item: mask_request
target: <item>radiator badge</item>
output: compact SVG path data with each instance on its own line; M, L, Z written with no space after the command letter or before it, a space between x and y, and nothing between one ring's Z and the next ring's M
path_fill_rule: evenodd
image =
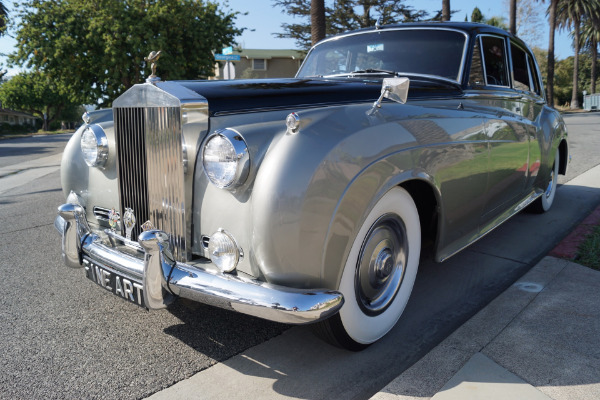
M113 232L116 230L117 226L119 223L119 213L114 210L116 209L112 208L109 212L108 214L108 218L110 227Z
M141 225L141 227L144 232L147 231L155 229L153 223L149 220L147 221Z
M126 238L131 241L131 234L134 227L136 223L136 218L134 214L134 210L130 208L126 208L123 218L123 222L126 230Z

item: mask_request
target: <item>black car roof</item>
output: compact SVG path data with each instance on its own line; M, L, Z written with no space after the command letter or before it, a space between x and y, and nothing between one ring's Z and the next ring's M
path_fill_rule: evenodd
M422 27L435 28L449 28L463 31L469 34L492 33L512 37L516 37L505 30L498 27L492 26L487 24L470 22L444 22L430 21L428 22L415 22L395 24L386 25L382 25L378 28L374 27L363 28L358 30L350 31L339 34L332 37L345 35L355 33L390 29L405 28L418 28Z

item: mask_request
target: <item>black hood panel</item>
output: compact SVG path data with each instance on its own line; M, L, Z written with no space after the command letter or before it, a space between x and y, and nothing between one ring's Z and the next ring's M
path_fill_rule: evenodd
M380 96L382 83L381 79L371 80L339 79L299 79L292 78L288 79L219 80L209 81L178 81L177 83L199 94L208 100L210 116L222 113L230 113L256 111L262 109L297 108L361 102L373 102ZM427 97L459 97L462 93L458 87L434 81L415 80L411 79L409 95L409 100Z
M380 94L381 82L356 82L323 80L291 79L255 79L251 80L197 81L182 81L176 82L208 99L210 115L226 112L238 112L265 109L287 108L297 106L306 106L336 104L361 101L375 101Z

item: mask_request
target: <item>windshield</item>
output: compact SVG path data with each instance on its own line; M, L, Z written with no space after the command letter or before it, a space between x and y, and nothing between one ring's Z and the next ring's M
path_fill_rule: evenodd
M360 74L386 75L390 73L420 75L432 75L459 82L462 62L465 49L466 34L449 29L405 29L374 31L344 36L323 42L314 47L296 75L300 78Z

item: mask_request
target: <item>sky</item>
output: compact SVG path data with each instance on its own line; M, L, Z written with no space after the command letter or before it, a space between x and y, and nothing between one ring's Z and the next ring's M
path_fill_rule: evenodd
M279 39L274 37L273 33L282 32L281 24L285 22L292 23L298 20L281 12L281 8L274 6L272 0L230 0L216 2L224 5L228 2L228 9L248 13L247 15L240 15L235 23L239 26L248 28L243 35L237 38L237 42L247 49L292 49L296 48L294 40L288 39ZM466 15L470 16L473 9L477 6L485 17L502 16L508 20L508 2L504 0L450 0L452 10L458 11L451 16L453 21L464 21ZM8 75L13 75L19 72L19 68L7 68L4 55L15 51L16 40L9 36L14 36L14 32L10 32L0 39L0 60L3 69L8 70ZM563 31L557 33L555 41L555 54L560 60L573 55L573 51L568 33ZM542 10L541 16L542 22L537 38L538 43L527 43L531 46L536 45L546 50L549 34L545 14L546 3L533 2ZM429 12L432 17L436 10L441 9L442 0L406 0L405 4L417 9L423 9ZM9 6L9 12L14 15L11 8L13 3L5 0L4 4Z

